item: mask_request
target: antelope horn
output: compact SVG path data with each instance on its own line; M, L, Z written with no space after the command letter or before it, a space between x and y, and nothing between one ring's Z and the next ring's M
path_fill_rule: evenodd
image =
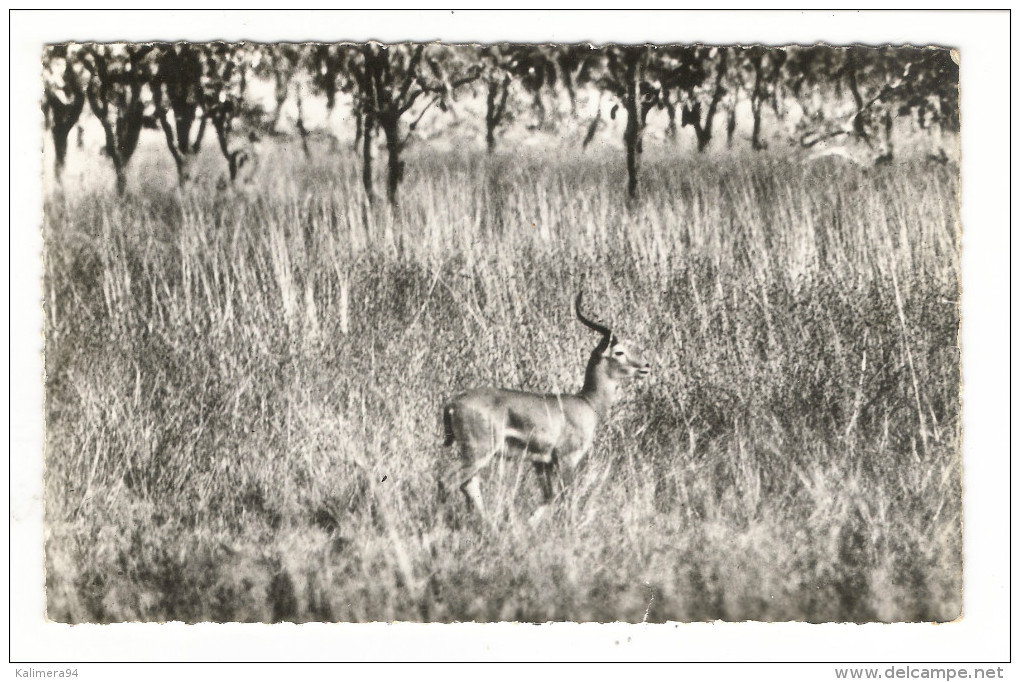
M581 291L575 299L575 311L579 321L591 329L603 335L599 345L599 350L604 350L612 344L613 340L613 335L611 329L604 325L595 322L585 317L582 313L580 308L583 294Z

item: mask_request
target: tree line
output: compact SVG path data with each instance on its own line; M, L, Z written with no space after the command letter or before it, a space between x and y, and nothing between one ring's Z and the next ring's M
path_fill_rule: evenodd
M531 130L548 126L550 97L565 97L576 120L578 93L592 90L611 100L610 118L623 117L628 197L637 198L643 141L650 112L663 109L667 116L666 136L675 138L678 126L692 128L700 152L708 147L724 117L727 144L733 145L738 104L747 103L752 119L750 145L756 151L768 147L762 131L763 112L770 108L778 119L786 116L793 102L800 108L793 142L807 148L829 139L850 138L881 152L876 162L891 161L893 121L910 117L921 130L959 131L959 68L948 48L788 46L517 45L503 44L473 46L420 43L310 44L180 43L46 45L43 54L43 111L53 143L57 181L65 162L69 136L87 107L102 125L105 141L102 151L112 164L119 195L126 191L126 170L144 127L161 130L183 186L191 179L191 165L211 127L233 182L243 157L236 138L237 123L261 117L268 130L275 130L284 102L293 94L298 111L296 126L306 155L310 137L302 115L305 97L322 97L331 114L341 93L348 96L355 125L355 143L363 163L362 181L369 201L375 200L373 155L380 138L386 149L386 199L397 205L405 166L403 153L418 124L429 111L447 112L457 95L468 88L485 96L484 128L486 149L492 153L515 110L511 100L531 111ZM271 85L276 107L267 115L253 101L248 88L254 78ZM593 141L603 123L601 106L586 126L583 147Z

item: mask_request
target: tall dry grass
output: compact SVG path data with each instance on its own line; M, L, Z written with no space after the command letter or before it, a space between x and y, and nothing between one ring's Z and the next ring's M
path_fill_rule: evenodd
M167 190L160 160L138 169L134 191L122 203L106 191L68 189L45 205L46 379L46 559L49 617L59 621L494 620L948 620L960 614L962 576L957 179L948 169L911 163L867 171L764 154L721 160L648 156L644 198L629 207L623 198L621 159L552 154L421 153L409 161L402 206L394 212L365 203L353 154L319 154L311 164L280 146L256 188L245 193ZM440 504L435 480L455 458L440 446L439 405L455 391L486 383L546 392L576 390L593 337L572 318L570 303L579 289L602 318L648 347L654 369L651 380L633 387L605 424L575 486L536 530L525 522L539 497L530 469L513 460L493 468L482 484L496 511L497 531L487 533L456 498Z

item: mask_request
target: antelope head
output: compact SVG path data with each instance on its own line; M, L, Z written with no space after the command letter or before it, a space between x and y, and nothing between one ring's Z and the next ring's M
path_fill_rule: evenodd
M591 353L585 375L585 383L581 393L599 393L608 389L610 401L615 397L615 387L619 382L634 377L643 377L650 373L650 365L641 354L636 345L626 340L619 339L610 328L586 318L581 311L582 294L580 292L575 301L575 313L582 324L602 335L600 342Z

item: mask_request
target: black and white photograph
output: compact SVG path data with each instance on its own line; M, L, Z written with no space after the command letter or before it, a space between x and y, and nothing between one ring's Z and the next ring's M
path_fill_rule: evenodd
M623 623L954 624L964 619L965 576L962 249L970 228L961 218L964 51L951 42L905 40L785 41L632 39L356 39L336 20L334 40L316 39L161 35L153 12L144 38L100 39L88 31L39 44L36 100L23 102L40 131L41 204L19 229L39 231L40 276L42 604L49 624L185 623ZM1008 463L1008 450L982 453Z

